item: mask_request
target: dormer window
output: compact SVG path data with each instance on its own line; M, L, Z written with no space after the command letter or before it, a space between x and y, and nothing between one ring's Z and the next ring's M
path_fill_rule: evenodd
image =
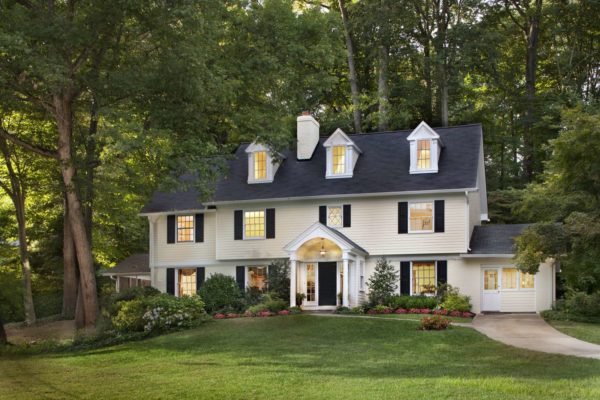
M267 183L273 182L275 174L280 164L279 162L273 162L273 157L270 149L266 146L260 143L255 142L246 147L246 152L248 155L248 184Z
M425 122L421 122L406 139L410 142L410 174L431 173L438 173L438 163L443 145L440 136L430 127Z
M326 178L351 178L353 175L353 171L359 156L362 152L358 147L341 129L337 129L322 145L326 148Z
M421 170L427 170L431 168L431 140L417 140L417 168Z
M264 151L258 151L254 153L254 179L258 181L259 180L265 180L267 177L267 153Z
M344 174L346 171L346 146L334 146L332 150L333 154L333 160L332 158L333 168L333 174L339 175L340 174Z

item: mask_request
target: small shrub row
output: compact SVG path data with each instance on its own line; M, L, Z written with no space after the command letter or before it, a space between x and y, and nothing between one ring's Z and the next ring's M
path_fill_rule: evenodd
M393 309L403 308L404 309L422 309L426 308L433 309L437 307L438 303L436 297L424 296L415 296L399 295L390 296L386 301L385 305Z
M246 317L264 317L279 316L294 315L302 313L300 307L292 307L288 309L282 309L278 311L274 312L267 309L261 307L257 311L253 311L249 309L244 313L226 313L228 314L218 313L214 314L213 319L226 319Z
M356 307L351 309L347 307L339 307L336 309L336 313L341 314L365 314L369 315L386 314L429 314L445 316L468 318L472 318L476 315L468 311L463 311L442 309L420 308L412 308L408 309L404 308L400 308L394 309L390 307L380 305L368 309L365 313L364 307Z

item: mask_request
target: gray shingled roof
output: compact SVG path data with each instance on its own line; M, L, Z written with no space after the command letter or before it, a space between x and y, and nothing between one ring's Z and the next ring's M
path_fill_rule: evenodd
M520 235L524 229L531 224L507 224L505 225L489 225L475 226L470 243L470 254L515 254L514 238Z
M279 168L272 183L247 184L248 168L247 155L245 151L249 144L240 144L229 164L229 173L217 182L213 201L235 201L337 195L434 190L440 190L474 188L476 185L479 154L482 138L481 124L459 126L434 129L440 136L444 145L439 162L439 172L435 174L409 174L410 155L409 150L409 143L406 139L413 130L364 134L348 135L363 151L356 164L352 178L338 179L325 179L326 152L322 144L328 138L321 138L312 158L305 161L297 161L295 150L282 152L285 159ZM143 213L198 209L203 206L198 202L198 193L191 191L168 194L157 192L143 209Z
M323 228L328 230L333 233L331 234L337 235L350 244L355 248L363 252L368 255L370 253L363 248L355 242L353 241L345 235L338 230L336 229L323 224L321 224Z
M149 257L148 253L136 253L126 258L118 263L115 267L107 269L101 272L104 275L150 275L149 261Z

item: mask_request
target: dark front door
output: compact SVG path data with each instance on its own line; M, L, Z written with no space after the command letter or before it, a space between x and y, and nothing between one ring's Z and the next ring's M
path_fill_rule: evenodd
M323 306L336 305L336 299L337 295L336 290L336 262L321 262L317 265L319 266L318 271L319 299L319 305Z

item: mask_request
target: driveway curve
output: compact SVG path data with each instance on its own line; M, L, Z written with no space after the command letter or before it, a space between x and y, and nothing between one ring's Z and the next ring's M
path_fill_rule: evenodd
M486 315L477 315L472 324L476 330L497 341L516 347L541 352L600 359L600 345L593 344L565 335L552 327L536 314L490 314Z

